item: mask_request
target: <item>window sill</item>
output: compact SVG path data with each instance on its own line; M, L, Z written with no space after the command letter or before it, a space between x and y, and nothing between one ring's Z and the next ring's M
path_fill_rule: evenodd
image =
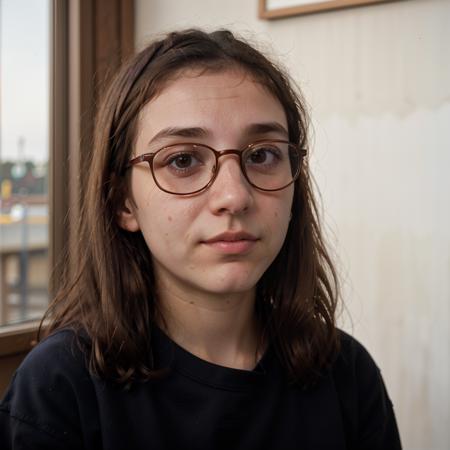
M37 332L40 321L32 321L19 324L5 325L0 328L0 358L28 352L36 344Z

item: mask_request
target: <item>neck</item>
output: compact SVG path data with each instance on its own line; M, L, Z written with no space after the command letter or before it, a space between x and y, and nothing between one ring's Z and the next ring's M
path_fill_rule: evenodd
M255 367L264 350L260 344L260 327L255 314L255 291L240 293L214 295L202 293L189 293L177 291L174 287L162 286L158 290L158 303L162 318L158 324L171 338L175 342L186 350L200 358L218 365L240 369L251 370Z

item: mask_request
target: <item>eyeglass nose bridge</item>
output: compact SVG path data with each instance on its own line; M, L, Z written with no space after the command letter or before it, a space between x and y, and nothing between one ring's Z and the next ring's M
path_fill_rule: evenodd
M240 163L241 165L242 159L242 155L243 151L239 149L226 149L219 151L214 149L212 149L216 157L217 167L218 165L219 158L223 156L232 155L237 155ZM218 167L216 168L218 171Z
M205 189L211 186L214 182L218 174L220 168L219 165L219 160L222 156L233 155L238 156L239 162L239 166L244 177L249 184L253 186L253 183L249 180L248 176L244 167L243 168L242 155L243 151L239 149L226 149L219 151L211 148L215 155L216 159L216 163L214 169L213 177L212 178Z
M236 149L226 149L219 151L215 150L216 156L217 154L217 159L223 156L232 154L236 154L239 158L239 159L241 158L242 150Z

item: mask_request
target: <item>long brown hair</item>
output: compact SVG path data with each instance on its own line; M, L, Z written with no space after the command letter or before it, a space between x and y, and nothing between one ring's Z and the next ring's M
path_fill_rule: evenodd
M95 139L79 229L79 265L76 273L68 272L62 287L45 315L50 321L48 332L69 327L88 335L90 371L102 377L129 384L134 381L150 379L156 372L153 362L150 330L158 313L150 252L140 232L127 232L118 225L117 215L124 202L128 185L125 168L131 155L136 135L137 119L141 108L163 89L167 79L190 67L213 71L234 67L249 73L280 101L286 114L290 141L308 148L308 118L304 102L286 73L256 49L226 30L209 33L193 29L171 33L147 46L123 67L113 81L100 107L95 129ZM338 294L336 273L324 243L309 175L308 164L306 160L295 186L292 217L284 244L279 254L258 283L256 306L267 338L272 342L291 382L311 382L330 362L338 350L338 339L335 324L335 316Z

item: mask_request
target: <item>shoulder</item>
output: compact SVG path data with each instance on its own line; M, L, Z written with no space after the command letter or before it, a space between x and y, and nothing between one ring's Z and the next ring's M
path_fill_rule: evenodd
M27 391L26 386L31 382L30 386L35 390L46 388L50 391L57 389L74 389L84 381L90 378L85 362L86 358L84 353L81 349L81 339L73 330L60 330L49 336L39 343L26 357L15 373L12 386L21 388L21 392Z
M342 330L339 330L340 344L340 351L337 357L334 366L335 372L338 376L340 371L345 372L346 376L358 377L358 378L372 375L379 372L379 368L366 348L355 338Z
M81 337L74 331L70 329L63 329L52 334L41 341L26 357L18 369L17 375L25 375L29 372L48 374L66 370L67 369L80 369L84 367L84 355L79 344L82 342Z
M79 436L79 415L78 406L84 397L88 397L93 393L92 380L86 367L84 354L79 348L76 334L70 330L61 330L51 335L38 344L27 356L17 370L5 395L0 405L0 428L11 435L10 440L14 439L13 433L25 434L35 439L39 436L62 442L69 442L71 436Z
M360 403L369 401L370 396L376 394L377 398L389 400L384 391L384 384L380 370L372 357L367 350L358 340L346 333L340 330L340 350L332 366L332 375L334 383L344 410L353 413L359 412L361 408Z
M359 448L400 448L400 444L393 406L387 391L380 369L366 348L356 339L343 331L339 331L341 348L339 353L332 367L332 376L339 399L347 433L351 441L358 443Z

